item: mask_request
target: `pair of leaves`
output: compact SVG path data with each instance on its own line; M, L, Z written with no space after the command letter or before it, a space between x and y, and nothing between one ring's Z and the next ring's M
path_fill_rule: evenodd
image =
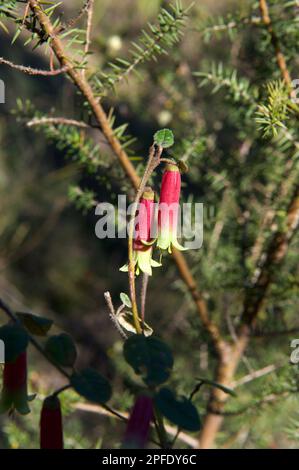
M105 377L104 377L95 370L91 368L87 368L80 372L75 372L71 377L70 382L75 391L81 396L87 400L91 402L99 404L103 404L107 402L110 398L112 394L112 389L110 384Z
M51 361L63 367L73 367L77 357L76 347L71 336L65 333L60 333L62 334L50 336L47 340L45 346L45 352ZM53 321L49 319L29 313L17 312L17 315L23 326L32 334L36 336L46 336L53 324Z
M80 372L74 372L70 379L70 384L78 394L93 403L102 404L106 403L110 398L112 394L111 386L107 379L100 374L95 370L91 368L87 368ZM76 360L77 354L76 348L71 336L63 332L62 334L53 336L49 338L45 346L45 351L47 355L53 362L65 367L73 367Z
M169 377L173 367L173 359L171 351L167 345L159 339L153 336L147 337L140 335L134 335L127 340L124 345L124 357L134 370L136 374L141 375L145 383L149 386L159 385L165 382Z

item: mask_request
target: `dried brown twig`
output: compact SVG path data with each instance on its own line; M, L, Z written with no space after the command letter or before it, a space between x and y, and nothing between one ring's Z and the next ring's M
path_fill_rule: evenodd
M12 62L1 57L0 58L0 64L3 64L29 75L42 76L56 76L61 74L66 73L69 67L65 65L59 69L53 70L43 70L16 64Z

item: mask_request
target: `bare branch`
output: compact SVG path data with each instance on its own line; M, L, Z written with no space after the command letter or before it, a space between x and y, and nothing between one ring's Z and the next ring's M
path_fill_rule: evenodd
M84 52L86 57L88 55L91 42L92 23L93 19L94 7L94 0L89 0L87 8L87 21L86 36L85 47ZM85 74L85 68L83 68L82 72L83 78Z
M67 29L72 28L76 25L88 10L89 6L91 0L85 0L85 2L81 9L79 11L77 15L73 18L69 20L66 24L62 24L60 29L59 32L62 32L66 30Z
M122 337L122 338L127 339L127 336L120 326L118 321L117 318L117 317L110 293L108 291L104 293L104 297L106 301L110 314L110 318L113 324Z
M276 364L271 364L261 369L251 372L251 373L244 376L242 378L231 383L231 388L235 388L248 383L256 379L273 372L274 371L282 367L282 364L274 365Z
M40 118L34 118L26 123L26 126L30 128L35 126L52 124L55 125L62 125L73 126L83 128L89 128L90 126L84 122L82 121L78 121L61 117L52 117L54 118L47 117L44 117Z
M42 76L54 76L67 72L69 68L69 66L65 65L59 69L53 70L43 70L16 64L10 61L5 59L2 57L0 57L0 64L3 64L8 66L19 71L29 75Z
M288 86L291 87L292 82L290 74L288 70L284 54L283 53L279 41L275 32L273 29L272 22L269 13L268 5L266 0L259 0L259 7L261 12L262 20L267 29L270 36L271 40L275 53L276 60L282 76Z

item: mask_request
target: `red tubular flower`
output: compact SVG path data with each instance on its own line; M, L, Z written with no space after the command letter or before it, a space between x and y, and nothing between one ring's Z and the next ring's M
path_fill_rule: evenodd
M177 227L179 211L179 203L181 187L181 177L179 169L176 164L167 164L163 176L161 185L159 209L158 220L159 235L158 236L157 246L161 249L167 249L170 253L172 246L180 250L185 250L185 248L180 245L177 240Z
M134 250L139 251L144 251L148 249L148 244L151 240L151 229L153 220L154 212L154 191L150 188L146 188L140 200L138 211L138 222L136 225L135 235L133 245Z
M57 396L50 396L45 399L43 405L41 413L40 424L40 449L63 449L63 433L62 418L60 402Z
M126 448L136 449L137 448L144 448L147 442L149 434L150 428L150 423L153 417L153 403L152 398L146 395L140 395L137 399L135 403L128 421L126 430L124 438L123 447Z
M136 275L141 271L149 275L152 275L152 267L157 267L161 264L152 259L151 232L154 216L154 191L150 188L146 188L140 200L138 208L138 222L135 228L135 236L133 242L134 258L136 269ZM128 266L121 267L121 271L128 271Z
M26 414L30 412L28 405L29 398L27 392L27 354L25 350L13 361L5 362L3 376L3 387L1 396L0 407L2 412L15 409L21 414Z

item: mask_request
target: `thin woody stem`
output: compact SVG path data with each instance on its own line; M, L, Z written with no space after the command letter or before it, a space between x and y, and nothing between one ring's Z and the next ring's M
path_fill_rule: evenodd
M67 384L63 386L55 391L52 395L52 396L56 396L57 397L58 395L66 390L70 389L71 388L71 384Z
M141 295L141 318L144 325L145 317L145 313L146 299L148 284L149 279L149 275L145 273L144 272L142 280Z
M93 20L94 8L94 0L89 0L89 2L87 8L87 19L86 38L84 52L86 57L88 55L91 43L92 24ZM85 68L83 68L82 73L83 77L85 76L85 72L86 72Z
M117 316L117 315L120 310L119 308L117 312L116 313L114 307L110 293L111 292L105 292L104 295L110 314L110 318L113 323L113 324L117 330L120 334L122 338L126 340L127 338L127 336L121 327L118 321Z
M59 69L53 70L43 70L16 64L10 61L5 59L2 57L0 57L0 64L3 64L20 71L26 74L34 76L56 76L63 73L67 72L68 68L67 66L64 66Z
M162 449L166 449L169 448L167 433L164 424L163 418L161 414L157 408L155 406L154 413L154 421L157 433L159 438L160 444Z
M34 118L27 122L26 121L26 126L30 128L31 127L43 125L53 124L54 125L61 125L78 127L83 128L89 128L90 126L86 123L82 121L78 121L73 119L69 119L61 117L43 117L41 118Z
M281 49L280 43L276 34L273 28L272 22L269 14L269 10L268 5L266 0L259 0L259 6L263 23L266 26L271 39L271 42L273 46L277 63L281 72L281 74L286 84L291 88L292 82L291 77L287 67L285 57Z

